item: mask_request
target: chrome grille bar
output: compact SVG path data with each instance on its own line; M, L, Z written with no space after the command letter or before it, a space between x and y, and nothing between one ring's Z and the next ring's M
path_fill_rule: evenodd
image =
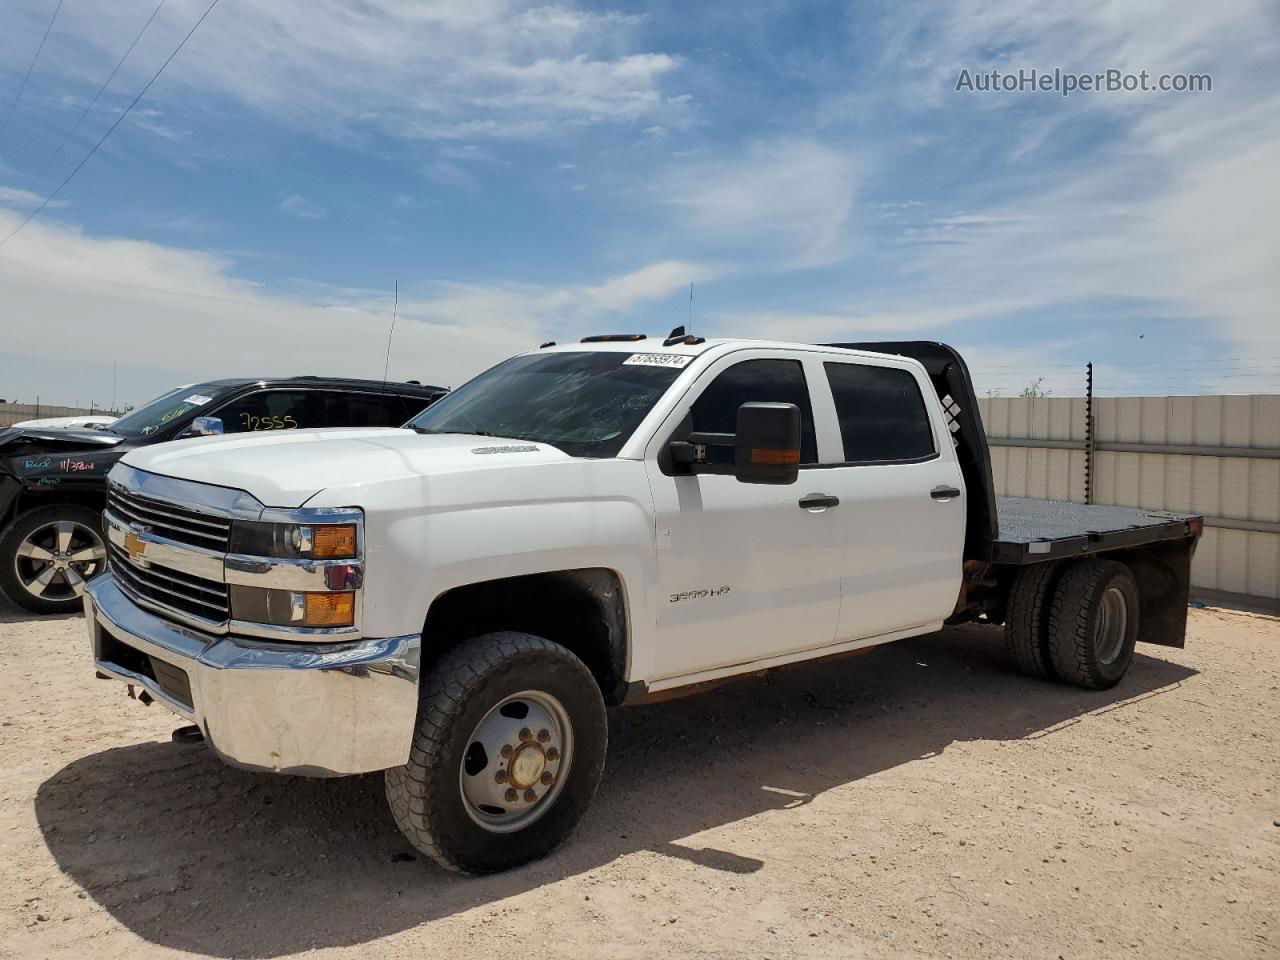
M151 500L126 491L116 484L111 484L108 497L108 509L127 521L131 521L153 528L161 535L173 540L209 549L226 550L229 546L231 523L229 519L223 519L159 501Z

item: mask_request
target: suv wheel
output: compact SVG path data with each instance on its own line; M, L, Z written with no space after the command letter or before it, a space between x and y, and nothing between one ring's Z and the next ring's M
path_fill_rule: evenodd
M503 632L478 637L451 651L421 679L419 717L409 763L385 772L386 792L396 823L413 846L448 869L477 874L509 869L548 854L572 832L593 798L602 775L607 742L606 712L595 678L579 659L559 644L527 634Z
M0 587L13 602L35 613L77 613L83 608L81 598L85 582L105 570L107 553L99 514L85 507L68 504L59 504L35 509L20 515L0 537Z

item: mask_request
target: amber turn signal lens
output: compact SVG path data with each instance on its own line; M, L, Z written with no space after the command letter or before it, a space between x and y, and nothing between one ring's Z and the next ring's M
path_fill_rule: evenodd
M318 525L313 528L313 542L311 556L318 558L352 558L356 556L356 527L352 523L342 525Z
M332 627L351 626L354 621L354 592L335 592L333 593L305 593L305 614L304 625L312 627Z
M791 465L799 463L800 453L799 449L772 449L752 448L751 453L751 463L761 465Z

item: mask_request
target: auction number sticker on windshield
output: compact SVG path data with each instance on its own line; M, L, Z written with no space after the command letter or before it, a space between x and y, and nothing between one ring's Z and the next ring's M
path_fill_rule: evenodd
M645 365L652 366L682 368L688 364L694 357L687 355L660 353L638 353L630 356L622 364L627 365Z
M183 403L191 404L196 406L203 405L209 402L213 398L198 394L194 394L184 399Z

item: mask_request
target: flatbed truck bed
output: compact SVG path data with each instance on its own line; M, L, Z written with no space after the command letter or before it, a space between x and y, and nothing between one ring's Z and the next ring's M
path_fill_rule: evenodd
M1120 506L1082 504L1073 502L1018 497L996 496L997 533L991 544L992 562L1018 565L1102 552L1156 542L1194 538L1203 528L1203 516Z

